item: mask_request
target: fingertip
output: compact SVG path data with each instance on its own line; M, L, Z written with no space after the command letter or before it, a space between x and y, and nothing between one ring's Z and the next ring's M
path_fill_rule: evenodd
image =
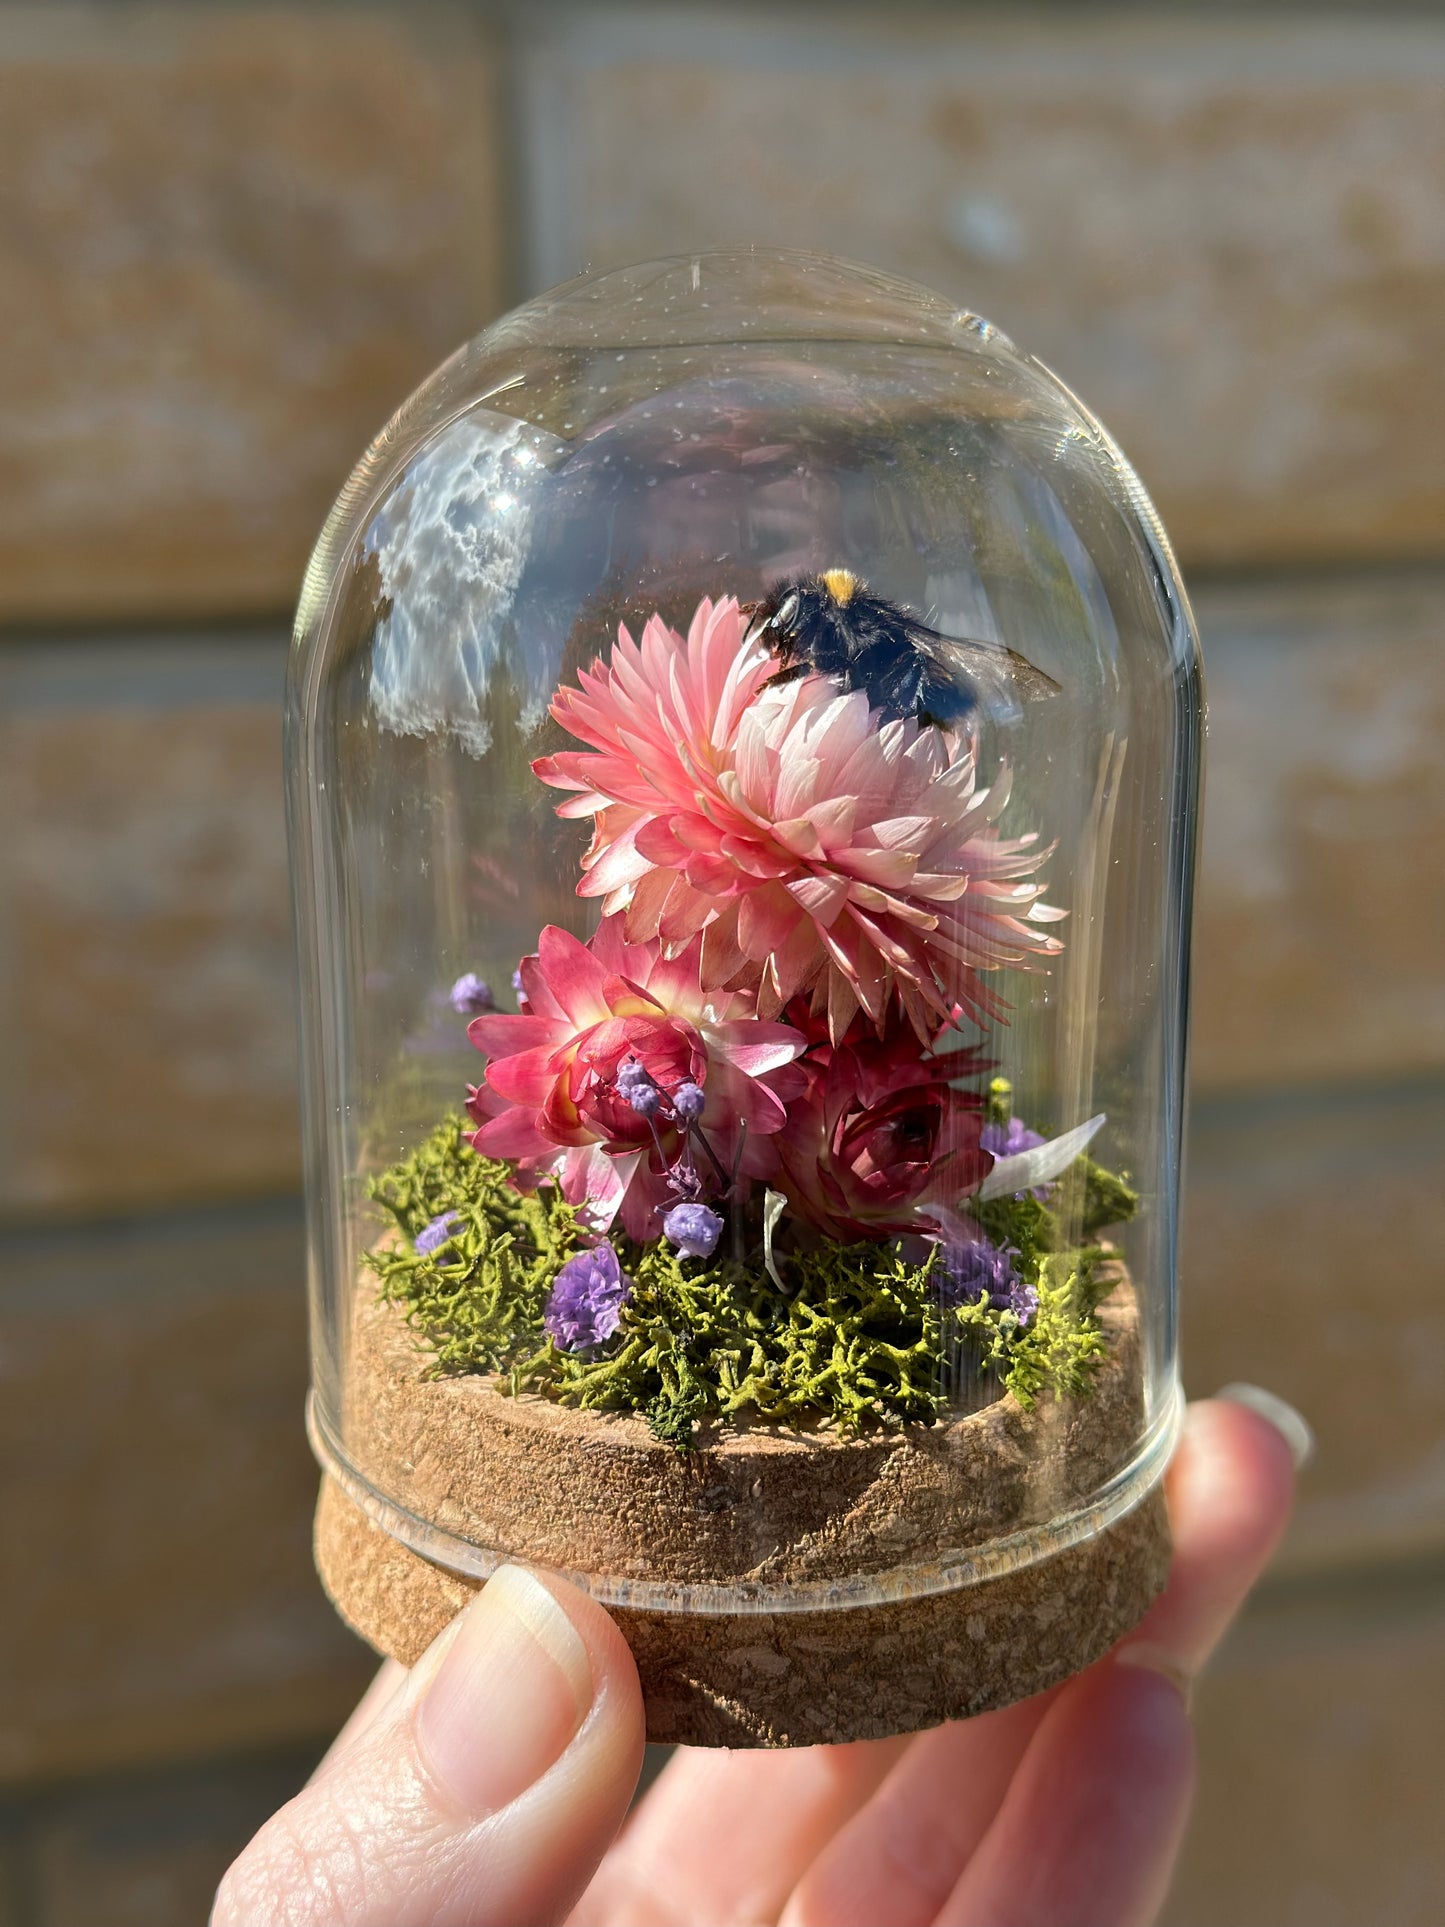
M389 1657L383 1663L355 1708L310 1776L311 1784L333 1770L344 1754L399 1702L406 1689L410 1676L407 1669Z
M607 1716L618 1723L619 1737L635 1745L639 1773L645 1739L645 1712L640 1680L634 1655L615 1619L598 1601L558 1575L533 1571L533 1575L562 1608L585 1649L593 1681L593 1718L605 1702Z
M1116 1662L1092 1669L1068 1687L1074 1698L1064 1717L1081 1732L1090 1735L1098 1766L1121 1788L1167 1783L1174 1798L1181 1788L1191 1792L1197 1753L1186 1682L1173 1669L1120 1663Z
M1163 1901L1192 1801L1197 1771L1194 1732L1178 1682L1165 1672L1106 1661L1067 1683L1037 1730L990 1832L938 1917L939 1927L977 1920L1110 1921L1116 1927L1140 1927L1154 1919Z
M1166 1655L1174 1669L1188 1678L1198 1674L1270 1560L1288 1523L1295 1485L1294 1453L1280 1430L1257 1411L1232 1400L1214 1399L1190 1405L1179 1448L1169 1471L1167 1489L1174 1548L1168 1587L1126 1643Z
M636 1665L615 1623L595 1600L556 1575L510 1562L499 1567L433 1650L445 1647L440 1665L430 1669L431 1652L418 1663L418 1675L430 1672L414 1702L413 1724L420 1753L444 1801L477 1818L510 1804L551 1770L591 1772L581 1762L600 1748L614 1769L634 1752L641 1758L642 1708ZM567 1763L579 1740L578 1757Z
M405 1676L383 1675L388 1694L329 1767L259 1833L221 1882L214 1919L218 1924L278 1919L306 1922L426 1920L454 1925L565 1918L624 1818L643 1758L643 1712L636 1667L621 1632L597 1603L561 1579L509 1564L500 1568Z
M1316 1443L1313 1429L1301 1413L1278 1394L1250 1383L1235 1381L1221 1388L1215 1395L1215 1400L1234 1404L1255 1412L1279 1433L1289 1449L1296 1474L1302 1472L1313 1459Z
M1114 1881L1120 1887L1105 1918L1125 1922L1153 1920L1164 1899L1194 1797L1198 1773L1197 1740L1189 1706L1188 1684L1172 1671L1114 1663L1094 1670L1076 1682L1077 1697L1064 1713L1080 1758L1102 1777L1105 1789L1089 1825L1095 1859L1097 1893Z
M1278 1425L1255 1408L1231 1398L1220 1397L1191 1403L1170 1479L1169 1498L1177 1545L1207 1538L1214 1556L1225 1552L1237 1562L1252 1561L1263 1567L1286 1527L1293 1502L1297 1478L1295 1448Z

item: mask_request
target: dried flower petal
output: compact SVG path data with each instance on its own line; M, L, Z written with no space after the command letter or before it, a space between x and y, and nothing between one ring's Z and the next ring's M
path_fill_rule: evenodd
M1082 1154L1106 1120L1105 1114L1101 1113L1071 1130L1012 1156L998 1157L988 1175L978 1189L978 1198L985 1200L1012 1194L1016 1196L1029 1189L1048 1184L1063 1174L1076 1157Z
M981 1148L986 1151L996 1160L1016 1156L1044 1145L1047 1141L1045 1137L1024 1124L1018 1117L1010 1115L1006 1123L991 1122L985 1125L980 1136ZM1032 1195L1041 1201L1047 1198L1052 1188L1048 1183L1032 1186Z

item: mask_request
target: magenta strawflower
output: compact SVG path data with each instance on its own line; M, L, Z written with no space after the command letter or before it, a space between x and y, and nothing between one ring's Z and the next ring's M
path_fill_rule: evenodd
M552 1178L597 1230L617 1220L639 1242L656 1237L658 1210L709 1187L716 1195L728 1187L735 1163L742 1177L770 1178L778 1167L773 1142L805 1080L795 1062L805 1046L803 1036L785 1024L757 1020L754 999L745 992L703 992L699 980L697 939L672 958L662 957L659 944L631 945L624 940L620 918L606 918L587 945L553 925L542 932L537 955L523 960L520 972L529 1011L524 1015L487 1014L473 1020L468 1035L489 1060L482 1083L469 1094L468 1110L479 1126L472 1143L481 1154L515 1161L523 1184ZM703 1109L695 1118L678 1113L673 1099L688 1089L702 1093Z
M615 1248L605 1240L567 1261L557 1272L544 1309L544 1325L560 1348L575 1351L586 1351L605 1341L617 1330L623 1306L631 1295L632 1281L622 1272Z
M859 1008L879 1027L895 994L921 1038L955 1013L1000 1017L1004 1006L982 978L1004 966L1025 966L1062 948L1047 928L1063 914L1045 905L1035 875L1050 854L1033 834L1004 839L994 827L1008 796L1008 773L980 789L970 743L912 720L880 724L862 691L843 695L817 675L776 686L777 662L760 643L744 646L740 607L730 599L701 602L685 639L654 615L636 643L623 628L608 662L597 662L555 698L551 714L589 749L559 752L533 764L542 781L578 793L559 805L559 815L594 819L579 892L624 918L629 942L656 941L671 955L701 937L700 982L755 990L759 1016L776 1017L793 997L805 993L837 1041Z
M989 1166L979 1147L982 1098L956 1088L956 1080L978 1074L985 1066L975 1051L937 1052L922 1043L895 1009L881 1038L864 1019L857 1019L838 1046L830 1045L821 1024L797 1004L786 1013L811 1039L803 1065L809 1079L803 1095L789 1106L788 1126L777 1141L782 1173L777 1182L795 1212L824 1235L843 1241L917 1231L948 1223L956 1202L976 1187Z

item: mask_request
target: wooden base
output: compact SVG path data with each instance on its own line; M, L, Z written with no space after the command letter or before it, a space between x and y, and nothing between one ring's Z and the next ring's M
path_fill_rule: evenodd
M732 1747L811 1745L882 1737L984 1712L1036 1694L1093 1662L1135 1625L1165 1581L1171 1546L1162 1492L1156 1487L1139 1505L1096 1536L1019 1570L943 1593L877 1605L772 1613L685 1613L612 1609L637 1661L646 1700L649 1739L660 1742ZM378 1650L410 1665L481 1584L426 1561L372 1522L331 1477L323 1478L316 1522L316 1557L323 1584L341 1616Z

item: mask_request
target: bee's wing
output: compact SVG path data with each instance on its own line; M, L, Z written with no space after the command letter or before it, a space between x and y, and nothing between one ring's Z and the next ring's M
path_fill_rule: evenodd
M920 696L919 712L946 727L961 721L975 708L996 719L1017 715L1023 704L1060 693L1060 685L1019 653L997 642L948 637L920 622L908 622L909 641L929 665Z

